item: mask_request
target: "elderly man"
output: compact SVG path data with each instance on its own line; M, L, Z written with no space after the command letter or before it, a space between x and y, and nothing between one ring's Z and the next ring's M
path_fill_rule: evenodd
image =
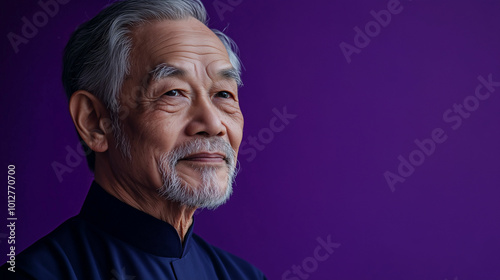
M245 261L207 243L193 232L193 214L197 208L215 208L225 202L232 192L232 184L236 171L237 152L242 138L243 118L239 105L240 65L231 40L221 32L206 27L206 12L199 0L128 0L114 3L77 29L72 35L64 54L63 84L69 99L69 110L77 131L89 152L87 159L95 178L79 215L69 219L52 232L17 256L15 269L8 270L4 265L3 274L15 279L266 279L260 271Z

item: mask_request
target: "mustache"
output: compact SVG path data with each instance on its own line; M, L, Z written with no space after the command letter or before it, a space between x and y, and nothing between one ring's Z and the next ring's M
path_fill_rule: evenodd
M178 161L191 155L196 153L205 152L216 152L224 154L224 159L228 165L233 166L235 163L235 155L236 153L230 144L226 141L221 138L212 137L210 138L195 138L187 141L176 147L170 151L167 155L168 160L171 165L169 166L175 166L178 162Z

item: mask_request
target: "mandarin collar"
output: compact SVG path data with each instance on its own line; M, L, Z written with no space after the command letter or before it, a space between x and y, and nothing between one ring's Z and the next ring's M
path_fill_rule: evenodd
M104 190L100 185L93 181L89 191L79 215L85 220L90 223L109 234L129 244L149 253L159 256L174 258L181 258L186 255L190 248L194 223L194 216L193 222L185 236L184 245L181 241L176 229L168 223L158 219L127 204L121 201Z

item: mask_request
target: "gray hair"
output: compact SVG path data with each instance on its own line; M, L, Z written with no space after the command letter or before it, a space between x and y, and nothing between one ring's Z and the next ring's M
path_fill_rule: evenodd
M129 55L133 46L130 38L131 28L153 20L179 20L192 17L207 25L207 13L200 0L125 0L116 2L107 7L92 19L82 24L72 35L64 51L62 81L68 100L74 92L80 90L85 90L93 94L102 101L110 112L113 124L113 132L118 146L124 141L118 120L118 115L120 108L119 94L125 77L130 73ZM240 76L241 66L236 45L230 38L220 31L212 29L224 45L228 53L230 62ZM93 150L87 157L89 168L94 172L95 154Z

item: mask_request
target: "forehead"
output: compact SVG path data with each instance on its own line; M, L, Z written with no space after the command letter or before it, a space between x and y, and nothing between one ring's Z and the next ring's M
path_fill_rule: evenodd
M141 25L132 29L132 48L130 56L131 58L132 71L149 71L157 65L162 63L166 63L194 71L199 67L204 68L208 71L230 66L230 62L226 49L218 37L207 27L199 21L193 18L178 20L165 20L149 22Z

